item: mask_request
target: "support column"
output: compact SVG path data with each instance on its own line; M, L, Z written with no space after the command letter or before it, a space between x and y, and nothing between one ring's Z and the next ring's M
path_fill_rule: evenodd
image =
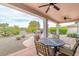
M57 22L56 26L57 30L56 28L56 34L58 37L59 39L59 28L60 26Z
M43 20L43 26L44 24L43 29L43 34L46 39L48 36L48 20L46 19Z
M79 21L75 23L77 23L77 40L79 44Z

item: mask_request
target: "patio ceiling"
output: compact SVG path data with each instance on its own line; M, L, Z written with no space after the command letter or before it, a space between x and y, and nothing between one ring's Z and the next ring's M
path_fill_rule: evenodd
M79 3L59 3L55 4L61 9L58 11L56 10L52 7L51 6L48 12L49 13L45 13L45 12L48 7L48 6L40 8L38 6L46 4L44 3L10 3L8 4L3 4L3 5L11 7L21 11L24 12L28 11L36 15L41 16L49 20L51 20L58 23L71 22L75 21L79 21ZM68 19L64 20L64 16L66 16L70 18L71 18L73 19Z

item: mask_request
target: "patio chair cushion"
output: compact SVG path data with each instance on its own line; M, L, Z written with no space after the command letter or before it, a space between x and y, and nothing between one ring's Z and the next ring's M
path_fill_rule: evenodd
M70 41L69 45L70 43L70 49L73 50L74 50L77 45L76 38L71 38Z
M70 50L74 50L74 49L77 44L76 39L74 38L70 39L69 38L70 42L68 41L69 42L64 45L64 46L69 48Z
M71 46L68 44L64 44L66 45L62 46L62 48L71 49Z
M69 42L66 42L66 44L64 46L60 47L60 52L61 52L68 55L73 55L75 50L77 46L76 38L72 38L67 41Z
M61 46L59 52L63 53L67 55L71 55L69 56L73 55L73 51L67 48L63 48Z
M59 38L65 42L65 45L62 47L65 47L71 50L74 50L74 47L77 45L76 38L71 38L64 36L66 37L61 38Z

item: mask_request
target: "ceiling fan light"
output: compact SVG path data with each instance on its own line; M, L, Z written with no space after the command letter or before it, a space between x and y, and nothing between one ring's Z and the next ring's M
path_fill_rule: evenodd
M64 17L65 20L68 18Z
M66 16L65 15L64 20L71 19L73 18L71 18Z

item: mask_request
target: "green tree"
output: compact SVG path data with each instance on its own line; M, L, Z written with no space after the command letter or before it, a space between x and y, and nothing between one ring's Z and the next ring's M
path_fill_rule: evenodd
M40 25L39 22L35 21L31 21L29 24L29 25L26 31L29 32L35 32L36 30L40 29Z

